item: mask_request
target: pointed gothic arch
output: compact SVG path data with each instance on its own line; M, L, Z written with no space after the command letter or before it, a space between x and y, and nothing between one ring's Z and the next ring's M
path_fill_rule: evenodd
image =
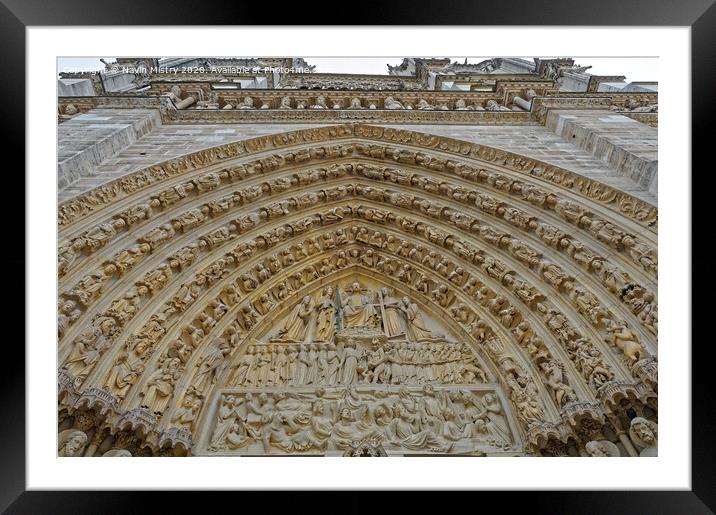
M618 433L623 400L639 409L654 409L656 382L656 208L606 186L546 164L497 149L421 133L355 124L297 131L224 145L135 172L60 206L60 375L63 409L73 413L93 410L95 422L115 420L114 432L143 430L144 445L153 452L200 452L191 436L208 434L210 421L203 403L188 424L170 419L180 408L199 360L236 320L238 308L257 300L247 291L198 342L185 329L201 326L200 316L213 318L216 301L246 273L256 278L258 264L269 271L257 292L267 292L297 272L329 258L333 267L339 250L374 253L416 270L416 278L404 283L382 269L376 277L410 293L422 310L436 313L473 346L505 392L517 416L526 452L563 452L566 445L581 447L607 423ZM146 384L165 374L164 383L159 417L140 407ZM184 341L188 355L163 372L162 366L177 340ZM431 295L440 284L455 294L449 305L440 306ZM545 407L543 420L520 418L520 409L529 410L533 401ZM280 300L280 317L293 307L305 287ZM316 256L299 257L295 248L316 237ZM417 273L430 280L429 294L422 297L416 287ZM318 280L363 269L369 269L355 262ZM380 234L380 245L359 239L360 229ZM524 381L504 360L501 351L519 362ZM247 345L243 340L229 354L234 360ZM490 337L474 337L476 320ZM126 371L124 384L120 387L114 368ZM498 298L504 299L497 312L486 306ZM484 342L498 341L503 349L486 347ZM437 265L429 259L431 251L440 257ZM443 274L437 267L442 259L447 262ZM346 241L334 241L342 229ZM266 313L257 313L259 328ZM291 265L280 261L291 253ZM462 278L449 279L460 268ZM250 338L249 330L235 337ZM267 268L279 261L277 272ZM328 247L325 234L335 239ZM399 247L390 249L388 237Z

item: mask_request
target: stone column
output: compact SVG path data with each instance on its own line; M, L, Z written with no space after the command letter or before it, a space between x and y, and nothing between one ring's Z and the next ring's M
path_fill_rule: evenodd
M639 454L632 443L627 433L623 428L618 416L613 414L609 415L606 415L616 435L620 441L623 445L630 457L638 457Z
M84 453L84 456L92 457L93 456L104 439L103 435L103 431L99 427L96 429L90 444L89 444Z
M531 101L528 101L516 95L513 99L513 103L527 111L531 111Z
M188 97L176 103L177 110L178 109L185 109L190 106L196 102L196 99L192 96L188 96Z
M619 431L618 435L617 435L619 439L624 446L628 453L632 457L639 457L639 454L633 445L627 434L623 431Z

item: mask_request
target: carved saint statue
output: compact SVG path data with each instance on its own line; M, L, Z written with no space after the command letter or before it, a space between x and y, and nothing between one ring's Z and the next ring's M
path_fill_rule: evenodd
M225 445L225 442L229 434L237 429L234 425L237 420L242 421L241 415L245 410L246 401L242 398L231 395L223 398L219 408L216 426L209 445L209 450L215 450Z
M402 309L405 314L408 324L409 330L413 339L417 341L431 338L431 333L426 327L417 305L410 300L406 295L402 300Z
M488 420L487 426L489 431L497 438L511 444L510 430L508 424L503 415L499 400L495 394L487 393L482 400L487 411L486 416Z
M318 300L316 307L317 313L317 320L315 336L315 341L331 341L334 330L334 314L335 310L333 294L333 288L327 285L323 290L321 295Z
M174 384L181 374L180 366L181 362L179 358L168 358L161 367L152 374L145 386L142 404L155 413L162 413L166 407L174 391Z
M327 109L328 107L326 104L325 96L319 95L316 99L316 103L308 107L311 109Z
M191 395L187 395L184 399L182 406L177 409L170 420L175 424L175 427L185 427L191 430L193 426L198 411L201 405L201 400Z
M555 398L558 406L563 407L568 403L578 400L572 388L565 383L563 370L561 364L555 360L548 360L540 363L540 368L545 372L547 385L551 388L555 395Z
M340 382L343 384L352 384L356 382L357 378L357 369L358 365L359 349L354 341L350 341L345 344L339 343L337 350L339 356L342 363L342 373Z
M400 335L405 333L401 323L402 313L401 301L397 298L391 295L389 288L385 287L381 289L384 309L384 329L388 337Z
M101 356L111 343L109 339L104 336L105 331L101 329L89 329L76 337L74 342L75 346L72 353L64 365L65 369L74 376L81 383L93 368ZM111 322L107 321L101 322L108 327Z
M301 342L305 339L306 333L314 308L314 300L308 295L303 298L301 303L294 308L282 329L278 333L279 338L286 341Z
M144 365L140 362L131 364L129 354L123 351L119 353L113 366L110 370L104 385L111 393L120 398L124 398L131 385L135 382L137 378L144 370Z
M387 433L391 441L407 449L416 450L422 449L427 447L432 451L443 452L447 452L451 449L452 444L443 440L432 430L428 428L420 430L416 416L411 413L403 406L400 405L396 408L397 412L397 416L387 428Z
M343 320L343 325L345 328L369 325L374 327L377 319L377 313L371 301L368 296L362 293L358 282L352 284L350 293L346 295L342 302Z
M237 103L236 108L239 109L254 109L254 103L252 98L248 96L246 96L243 101Z
M210 385L215 383L217 377L221 372L225 364L225 358L230 352L230 348L229 343L222 338L211 349L203 358L201 362L197 365L198 369L194 382L194 386L198 392L202 392Z

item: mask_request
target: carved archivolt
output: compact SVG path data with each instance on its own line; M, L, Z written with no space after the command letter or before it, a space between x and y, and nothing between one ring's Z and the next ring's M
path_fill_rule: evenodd
M264 152L301 144L310 144L353 137L438 151L503 167L507 171L538 178L549 183L616 207L623 214L655 229L656 208L603 184L594 192L592 186L598 183L563 169L505 151L439 136L434 136L411 131L358 124L350 124L312 129L307 129L277 135L261 137L197 152L123 177L60 205L58 215L60 225L67 225L104 206L166 179L208 166L257 152ZM302 159L294 153L283 156L272 156L254 165L251 169L235 171L239 179L248 174L264 173L279 167L288 159L308 160L312 157L308 149L308 154ZM396 161L409 163L417 159L417 152L408 151L402 156L390 156ZM446 170L451 171L457 166L462 169L459 162L445 161Z
M261 138L206 151L134 174L60 206L60 296L58 300L61 401L68 422L92 410L91 453L103 452L122 433L138 439L131 450L150 454L300 452L345 453L375 439L387 454L411 452L593 454L606 447L587 442L616 442L627 454L637 453L624 438L629 426L624 406L647 418L655 416L657 307L656 209L607 187L512 154L418 133L349 125ZM444 399L491 387L511 425L509 446L501 447L483 411L485 398L456 407ZM424 425L419 410L400 410L391 388L409 387L411 403L422 404L422 387L432 384L443 393L432 429ZM245 411L262 391L277 405L287 387L296 397L295 409L267 409L253 424ZM340 405L354 384L361 400L346 413ZM385 428L374 419L382 396L390 400L385 411ZM304 142L309 145L278 155L274 149ZM332 145L314 145L329 138L346 140ZM221 426L220 436L213 448L211 432ZM76 434L69 451L80 445Z

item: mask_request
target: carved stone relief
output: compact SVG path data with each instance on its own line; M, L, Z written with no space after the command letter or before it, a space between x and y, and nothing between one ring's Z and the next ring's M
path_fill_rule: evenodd
M349 125L261 138L196 154L122 179L61 207L58 318L61 364L58 378L67 412L77 413L102 404L106 415L58 444L60 455L266 454L526 454L632 455L627 444L583 428L622 411L621 398L642 410L656 395L655 337L658 332L658 308L654 288L658 263L654 238L656 211L620 193L561 170L493 149L407 131ZM655 422L626 426L631 446L648 456L656 446ZM146 433L135 446L112 443L127 428ZM319 97L304 109L334 109L331 98ZM410 106L422 111L441 110L438 105L422 98ZM298 109L289 95L280 101L284 111ZM395 94L390 109L409 110ZM360 142L315 145L351 137ZM357 97L352 109L371 109Z
M216 415L208 441L207 452L234 455L295 454L341 455L361 441L372 440L378 443L388 455L435 454L456 454L471 455L476 452L498 453L511 450L516 443L498 397L493 391L464 388L436 388L426 384L424 387L385 387L380 389L353 386L312 389L300 388L273 391L240 389L222 392L217 401Z

